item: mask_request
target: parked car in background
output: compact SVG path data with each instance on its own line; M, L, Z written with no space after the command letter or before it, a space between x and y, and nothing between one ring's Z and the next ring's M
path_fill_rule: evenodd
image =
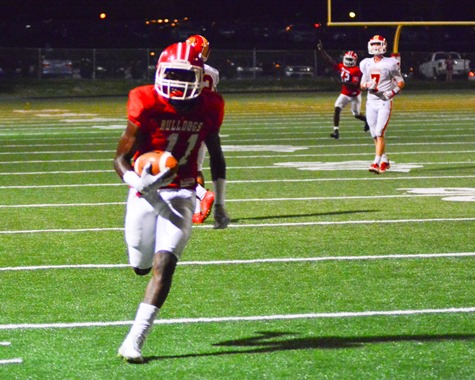
M439 79L446 76L446 58L450 55L453 61L453 77L458 76L463 77L467 76L470 70L470 61L462 59L460 53L452 51L448 52L438 52L432 53L428 60L419 66L419 71L422 76L428 79Z
M290 66L286 66L284 72L285 72L285 76L291 78L296 78L300 79L305 78L313 78L314 76L314 69L312 66L298 65L288 65Z
M73 77L73 65L71 60L53 59L44 59L42 62L42 71L41 73L42 77Z
M262 75L263 70L261 66L238 66L236 67L237 77L240 78L255 78Z

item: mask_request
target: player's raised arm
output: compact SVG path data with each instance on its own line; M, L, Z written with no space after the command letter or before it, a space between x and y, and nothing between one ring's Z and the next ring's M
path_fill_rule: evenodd
M332 66L336 66L337 64L335 60L324 50L321 40L320 39L317 45L317 50L321 55L325 62Z

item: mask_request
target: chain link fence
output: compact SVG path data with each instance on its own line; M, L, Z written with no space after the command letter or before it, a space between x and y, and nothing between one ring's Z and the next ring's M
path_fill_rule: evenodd
M115 78L134 79L148 81L153 81L156 62L162 49L48 49L26 48L0 48L0 78L25 77L25 78L68 77L87 80L97 80ZM220 71L221 80L235 79L264 78L272 79L285 77L299 79L335 75L334 71L324 63L316 50L235 50L213 49L208 63ZM429 53L404 51L400 53L402 72L408 76L419 76L418 69L419 65L428 59ZM460 52L463 58L471 61L472 69L475 69L475 53ZM338 62L342 60L343 51L327 51ZM366 51L357 51L360 59L367 56Z

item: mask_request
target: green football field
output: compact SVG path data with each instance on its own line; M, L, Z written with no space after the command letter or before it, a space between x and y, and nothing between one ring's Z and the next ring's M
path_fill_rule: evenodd
M475 379L475 98L473 91L421 92L407 90L397 97L386 140L392 169L378 176L367 171L374 156L374 144L360 121L352 117L349 109L343 110L339 140L331 139L333 104L338 93L225 94L226 114L221 134L228 167L227 208L232 220L227 230L213 230L211 218L195 229L176 272L172 291L143 349L145 365L126 364L116 356L142 298L149 277L137 277L128 266L123 233L124 203L127 189L113 171L112 157L126 121L125 98L1 101L0 142L0 379Z

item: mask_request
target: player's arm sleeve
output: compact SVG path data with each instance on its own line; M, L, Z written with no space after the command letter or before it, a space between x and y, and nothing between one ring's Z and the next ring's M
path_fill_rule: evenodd
M210 165L212 180L215 181L219 179L226 179L226 164L221 144L220 137L218 132L213 132L206 137L205 142L208 150L210 161Z
M405 82L403 76L402 76L399 64L397 64L392 72L392 75L394 80L399 88L399 90L398 91L403 89L405 85Z
M217 91L217 87L219 83L220 79L219 72L218 70L214 69L215 74L214 83L215 81L213 88L214 86L213 90L216 91Z
M364 84L368 82L369 82L369 78L366 74L364 68L364 64L362 61L360 64L360 70L362 73L361 79L360 82L360 88L363 90L367 89L363 87Z
M403 86L404 88L405 83L404 79L400 73L399 74L394 76L394 80L397 84L399 88L400 86L402 90Z

